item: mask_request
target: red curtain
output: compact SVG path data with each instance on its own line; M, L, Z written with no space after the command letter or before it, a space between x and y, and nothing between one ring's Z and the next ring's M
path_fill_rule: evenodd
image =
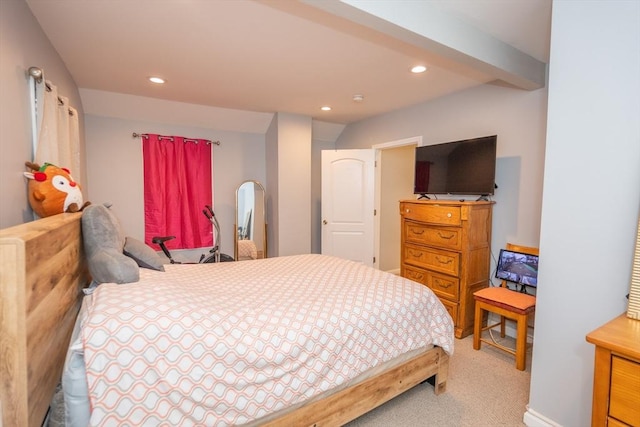
M187 249L213 246L212 225L202 212L206 205L212 206L212 153L211 144L204 140L187 139L175 136L169 137L151 134L143 138L144 180L144 197L145 243L153 247L158 247L150 242L154 236L176 236L176 238L165 243L169 249Z

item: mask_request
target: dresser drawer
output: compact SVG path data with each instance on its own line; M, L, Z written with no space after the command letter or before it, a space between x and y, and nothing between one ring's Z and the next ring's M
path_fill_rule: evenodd
M404 269L404 274L403 272L404 277L424 285L428 287L427 275L427 271L414 267L405 264L403 265Z
M411 244L405 244L403 251L403 258L406 263L416 266L451 275L458 277L459 275L460 256L459 253L419 246Z
M453 277L430 272L427 273L427 286L432 289L435 294L442 298L447 298L458 302L459 290L459 280Z
M458 302L459 290L459 279L451 276L444 275L405 264L404 265L404 277L429 287L437 296L444 299L448 299L454 302Z
M640 419L640 407L638 404L638 397L640 389L640 363L618 356L612 356L610 399L609 415L630 425L639 425Z
M401 203L401 215L403 215L405 219L433 224L448 225L461 225L461 206L431 205L423 205L408 203Z
M452 318L454 323L454 327L458 325L457 318L458 308L458 304L447 300L445 299L439 298L439 299L445 308Z
M443 228L435 227L431 227L423 224L405 221L404 226L404 233L406 242L430 245L440 247L447 249L461 249L462 235L462 229L454 227Z
M625 423L623 423L619 421L614 418L610 417L608 417L607 422L607 427L628 427L630 426Z

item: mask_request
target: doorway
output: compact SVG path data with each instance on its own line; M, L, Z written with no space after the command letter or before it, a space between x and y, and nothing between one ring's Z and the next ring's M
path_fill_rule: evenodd
M352 201L360 200L360 195L366 193L371 194L370 210L364 211L374 213L368 226L361 230L341 229L339 234L343 236L352 234L359 235L363 233L371 235L369 243L357 245L362 253L359 257L351 255L346 258L363 260L381 270L400 274L400 226L399 201L405 199L413 199L413 180L415 157L415 146L422 146L422 136L373 145L370 149L360 149L332 150L333 161L344 161L348 163L357 157L353 152L371 153L371 179L365 187L351 185L344 188L340 185L340 192L352 189L357 193L346 198ZM321 195L318 201L324 200L318 207L320 211L318 217L318 236L323 242L318 253L333 254L336 245L327 244L325 240L333 222L329 199L334 196ZM333 187L329 184L335 180L331 178L332 173L327 170L321 174L322 189ZM341 218L343 227L360 223L351 219L347 221ZM318 163L323 164L322 169L326 166L324 160ZM319 150L319 154L329 150ZM342 242L336 247L342 248ZM338 183L346 180L338 179Z
M372 147L376 152L375 186L374 201L376 212L374 227L375 231L374 251L378 268L383 271L400 274L401 225L399 209L399 201L405 199L414 199L413 183L415 156L415 147L422 145L422 136L375 145Z

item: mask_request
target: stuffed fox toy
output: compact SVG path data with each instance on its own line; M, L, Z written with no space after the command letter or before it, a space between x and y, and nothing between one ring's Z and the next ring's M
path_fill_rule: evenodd
M80 186L72 178L68 169L60 167L47 163L42 166L29 162L25 162L26 166L31 170L23 173L29 179L28 188L28 196L30 204L33 210L38 216L42 218L65 212L76 212L80 211L90 204L90 202L83 203L83 197Z

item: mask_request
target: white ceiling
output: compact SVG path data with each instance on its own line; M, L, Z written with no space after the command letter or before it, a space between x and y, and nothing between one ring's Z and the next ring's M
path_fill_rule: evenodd
M346 124L499 79L524 90L537 87L527 76L528 59L543 67L548 62L551 13L551 0L428 0L420 1L300 0L27 0L28 5L62 58L82 93L116 93L260 113L286 112L305 115L324 122ZM380 19L370 10L390 5L395 17ZM430 68L422 75L410 74L409 67L423 62ZM146 80L153 74L168 80L164 86L152 85ZM406 30L413 19L426 30ZM352 101L355 94L363 95L364 101L359 103ZM446 34L447 28L456 28L453 38ZM324 104L334 108L329 112L319 111ZM456 40L456 34L465 34L466 41Z

